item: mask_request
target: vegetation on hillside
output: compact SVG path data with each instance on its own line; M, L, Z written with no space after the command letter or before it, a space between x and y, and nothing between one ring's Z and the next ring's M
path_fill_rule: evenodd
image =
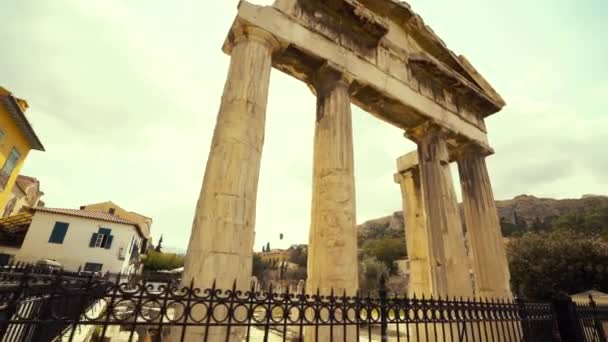
M599 196L590 196L579 199L565 200L542 199L531 196L519 196L512 200L499 202L502 233L511 240L508 252L514 288L518 288L521 295L531 299L546 300L555 293L561 291L572 293L596 288L608 292L605 281L608 274L608 260L606 260L606 244L608 240L608 198ZM394 261L405 257L405 240L402 213L398 212L392 215L367 222L359 226L360 265L360 289L373 289L382 270L378 270L377 262L382 264L386 273L397 279Z
M534 218L526 217L522 217L522 213L515 209L513 211L512 219L508 221L505 217L501 217L501 224L503 236L510 237L515 237L520 236L527 232L539 232L557 230L569 230L595 236L601 236L603 239L608 240L608 201L601 197L596 198L586 198L584 204L569 210L561 209L564 212L557 214L545 213L540 210Z
M254 254L252 262L252 274L257 278L259 283L264 287L273 282L280 281L284 281L296 283L300 280L306 280L307 274L306 265L307 267L307 249L305 245L294 245L289 248L287 252L287 260L281 261L277 259L263 260L259 254ZM267 252L269 247L262 249Z
M403 238L383 237L376 240L369 240L365 242L361 248L363 256L363 259L372 258L384 264L387 271L392 275L396 275L397 272L396 261L402 259L406 256L405 240Z
M547 232L529 232L518 238L512 240L508 246L508 252L513 290L524 298L536 300L548 300L554 295L560 292L571 294L592 289L603 291L608 291L608 242L596 236L562 228Z
M184 266L184 256L179 254L158 252L153 249L149 249L146 257L144 260L144 271L151 271L170 270Z

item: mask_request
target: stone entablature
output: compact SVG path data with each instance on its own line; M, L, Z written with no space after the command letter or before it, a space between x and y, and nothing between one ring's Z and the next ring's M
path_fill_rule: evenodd
M367 4L365 0L353 6L354 1L330 1L331 6L326 5L314 7L317 1L279 0L271 7L260 7L242 1L233 27L248 25L260 27L274 34L283 46L273 57L273 66L311 85L311 76L322 65L329 62L352 78L352 101L369 112L403 129L410 129L429 119L449 129L455 139L462 141L470 140L489 150L483 118L499 110L504 106L504 102L462 56L457 57L428 29L417 15L409 14L410 19L403 22L391 16L383 17L362 6ZM361 8L360 13L371 13L366 17L377 18L378 26L388 28L385 34L372 49L369 44L357 43L352 36L357 32L357 37L366 36L359 33L360 26L354 27L355 19L344 20L340 26L323 24L327 22L336 23L335 17L341 15L351 17L345 9L354 7ZM230 36L224 50L229 53ZM377 5L373 5L377 11L382 12ZM317 9L312 12L311 6Z
M497 241L494 231L496 213L484 157L493 152L488 142L484 118L500 110L506 104L464 57L454 55L408 6L393 0L276 0L273 6L257 6L242 0L223 48L231 60L193 225L182 281L184 286L207 287L248 289L251 273L257 191L264 138L270 71L274 67L304 82L317 97L314 140L311 224L309 240L307 292L356 294L358 284L356 214L351 103L404 130L405 136L417 143L418 166L396 177L402 188L409 223L416 227L415 239L408 239L408 249L416 258L410 258L410 275L422 292L438 296L473 296L473 291L461 222L449 165L452 160L458 160L465 198L465 220L475 233L471 241L473 251L485 251ZM475 283L482 293L509 293L504 287L504 263L497 252L493 258L474 260ZM357 339L350 326L342 331L318 330L318 341ZM240 328L228 331L219 328L209 334L209 341L237 341L243 336ZM188 332L187 339L201 339L205 328L196 328ZM500 286L486 287L494 275ZM304 340L311 341L314 335L307 327ZM487 271L493 264L497 271Z

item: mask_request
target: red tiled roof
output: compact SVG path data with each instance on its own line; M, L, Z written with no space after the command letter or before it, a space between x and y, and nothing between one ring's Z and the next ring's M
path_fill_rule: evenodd
M143 237L142 231L138 224L135 223L103 211L82 210L74 209L53 208L41 207L33 207L32 210L35 211L65 215L93 219L109 222L111 222L132 225L136 227L141 237Z

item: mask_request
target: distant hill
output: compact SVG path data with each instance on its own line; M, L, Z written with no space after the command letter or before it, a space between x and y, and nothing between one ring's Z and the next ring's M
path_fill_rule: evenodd
M600 219L605 221L608 207L608 196L596 195L585 195L578 199L562 199L540 198L530 195L519 195L512 199L496 201L498 211L504 235L509 235L519 231L541 227L550 229L556 220L565 216L578 214L585 215L594 209L603 210L604 216ZM404 220L402 211L397 211L391 215L364 222L358 226L358 235L360 244L365 241L387 237L401 238L405 236ZM461 218L462 216L462 204L461 206ZM608 222L603 221L608 226Z
M604 206L608 205L608 196L594 195L585 195L578 199L562 199L540 198L530 195L520 195L510 200L502 200L496 201L497 208L502 222L506 222L514 224L524 221L529 225L539 220L542 222L550 221L560 216L567 214L584 211L592 207Z

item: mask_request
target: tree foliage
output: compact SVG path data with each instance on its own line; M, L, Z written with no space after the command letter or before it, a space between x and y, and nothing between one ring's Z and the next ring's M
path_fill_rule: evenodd
M264 279L266 271L271 269L271 265L270 263L263 260L259 255L255 254L253 255L252 264L253 262L252 269L252 274L260 281Z
M601 201L587 203L583 208L558 215L545 216L544 218L536 217L528 222L517 215L517 210L513 214L515 223L509 221L501 217L501 227L503 236L510 237L515 237L520 236L530 231L537 232L556 230L569 230L578 232L589 235L599 236L608 241L608 204Z
M401 238L384 237L380 239L368 241L363 248L363 253L365 256L374 258L383 263L391 274L395 274L397 270L395 263L395 261L400 259L406 256L405 240Z
M298 265L300 267L306 268L307 266L307 249L300 247L293 247L288 250L288 261Z
M561 216L556 219L554 223L554 227L559 230L569 230L576 231L589 236L599 236L608 241L608 205L598 205L596 206L590 206L581 211L569 213Z
M147 256L144 260L144 270L149 271L170 270L184 266L184 256L172 253L166 253L158 252L153 249L149 249L147 255Z
M360 263L359 268L359 289L362 294L367 294L369 293L375 295L379 287L380 279L383 275L388 278L389 270L385 264L374 258L369 258Z
M535 300L547 300L557 293L562 291L571 294L595 288L601 291L608 291L608 244L601 239L567 229L561 229L550 232L529 232L509 243L508 252L513 289L525 298Z
M161 253L162 251L162 245L163 237L162 234L155 248L153 249L157 252Z

